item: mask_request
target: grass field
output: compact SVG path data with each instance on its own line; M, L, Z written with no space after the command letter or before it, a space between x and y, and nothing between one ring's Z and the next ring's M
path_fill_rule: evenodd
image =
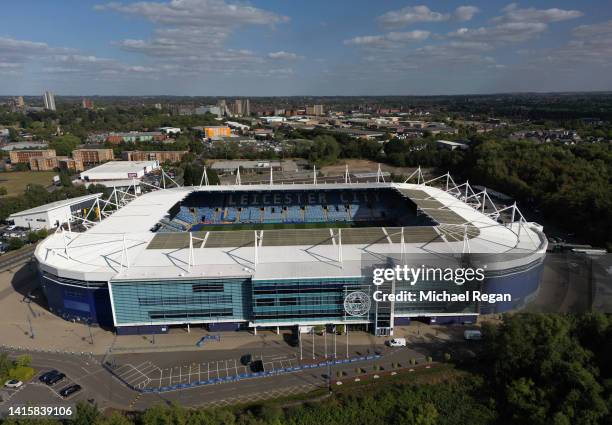
M52 183L52 177L58 173L52 171L46 172L41 172L22 171L18 172L0 172L0 186L6 188L8 193L7 196L21 195L28 184L38 184L46 187Z

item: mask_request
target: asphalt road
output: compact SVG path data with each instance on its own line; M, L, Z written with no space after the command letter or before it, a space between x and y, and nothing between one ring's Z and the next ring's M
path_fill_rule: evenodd
M221 406L230 404L243 403L307 392L327 386L329 382L329 372L326 367L263 378L252 378L233 383L210 385L158 394L140 393L129 388L99 364L100 359L74 355L31 352L32 364L37 370L39 374L52 369L56 369L66 374L67 378L62 382L51 388L39 383L36 378L0 404L0 412L5 412L9 406L22 404L28 402L56 405L67 402L57 395L57 391L73 383L81 385L83 390L69 399L67 404L73 404L80 400L94 399L100 408L113 408L123 410L143 410L155 404L175 402L187 407L208 406ZM194 353L148 353L141 358L161 362L163 358L168 366L194 359ZM419 354L406 348L388 350L383 360L377 362L391 363L397 361L406 362L408 358ZM333 378L339 369L345 368L347 377L355 373L356 366L362 366L371 371L374 362L362 362L343 366L335 366L330 370ZM15 351L13 355L24 354ZM136 355L125 355L131 357Z

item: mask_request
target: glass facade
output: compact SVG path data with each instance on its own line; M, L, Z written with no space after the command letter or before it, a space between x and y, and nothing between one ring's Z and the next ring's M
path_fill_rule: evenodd
M117 325L127 324L184 323L194 321L248 321L250 301L250 279L227 279L187 280L131 281L110 281Z
M290 322L316 322L323 321L336 322L345 320L345 314L343 304L346 293L355 290L360 290L363 286L361 278L330 278L326 279L300 279L278 280L258 280L252 282L253 318L255 324Z

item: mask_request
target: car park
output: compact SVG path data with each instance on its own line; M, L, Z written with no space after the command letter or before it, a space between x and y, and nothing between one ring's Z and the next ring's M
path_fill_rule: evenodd
M18 388L22 386L23 384L23 382L18 380L12 379L13 380L6 381L4 385L7 388Z
M67 376L63 373L59 373L50 377L45 383L50 386L52 386L59 382L60 382Z
M81 390L82 388L81 386L77 384L73 384L73 385L68 386L59 391L60 396L66 398L75 393Z

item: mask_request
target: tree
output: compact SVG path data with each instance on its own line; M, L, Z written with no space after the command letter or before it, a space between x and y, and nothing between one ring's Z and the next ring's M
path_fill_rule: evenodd
M334 137L329 135L324 135L320 136L317 136L314 140L308 156L309 161L317 165L332 164L336 162L340 153L340 146Z
M58 137L49 144L49 148L55 149L57 155L65 156L69 156L72 152L81 142L79 138L71 134L67 134L62 136Z
M23 248L24 243L20 238L10 237L8 241L8 249L11 250L16 250L21 248L22 246Z
M521 314L504 317L503 325L494 331L489 327L485 329L486 360L491 366L491 383L497 394L500 406L515 423L546 424L556 422L583 425L596 425L608 411L603 395L603 388L598 381L599 372L593 365L592 354L581 345L575 335L574 324L569 318L557 315Z
M96 405L84 402L78 402L75 411L75 416L69 421L73 425L88 425L95 424L97 420L101 417L101 415Z
M15 362L16 367L17 366L24 367L29 367L31 364L31 356L27 354L23 354L23 355L18 356Z
M6 187L2 186L0 186L0 196L2 196L7 195L8 191L7 191Z

